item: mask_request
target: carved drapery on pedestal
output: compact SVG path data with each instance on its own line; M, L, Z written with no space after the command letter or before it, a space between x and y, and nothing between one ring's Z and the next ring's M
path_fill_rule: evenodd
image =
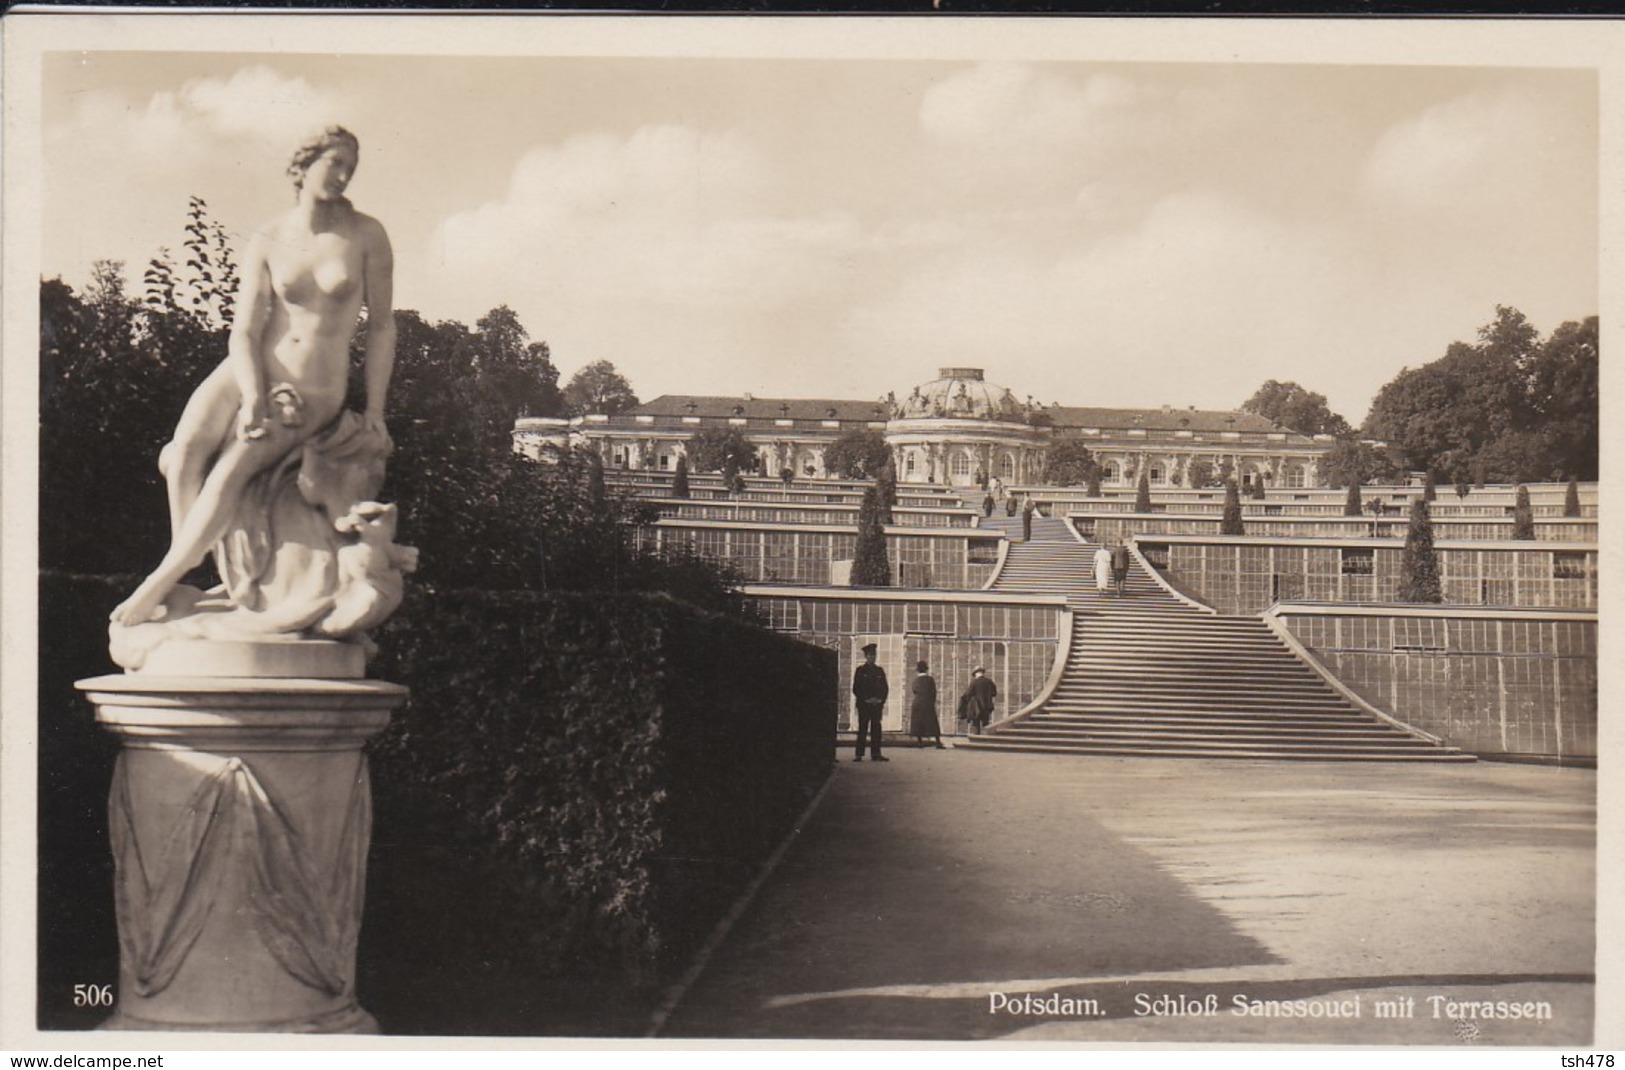
M207 678L134 673L79 682L97 708L97 721L124 741L108 800L121 957L118 1011L109 1028L271 1032L370 1032L377 1026L355 1000L355 963L371 822L369 781L362 745L384 727L407 691L397 685L361 680Z

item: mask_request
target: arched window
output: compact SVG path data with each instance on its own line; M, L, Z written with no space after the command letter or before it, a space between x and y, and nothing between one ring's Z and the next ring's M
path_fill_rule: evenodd
M1009 481L1016 479L1016 459L1013 454L1006 452L1000 456L998 473L1001 479Z
M1306 474L1304 466L1300 464L1287 464L1283 471L1283 483L1286 488L1303 488L1306 484Z
M905 454L905 460L904 467L905 475L914 475L916 468L916 452L912 450L908 450Z
M1160 463L1153 463L1150 468L1149 473L1149 480L1152 485L1162 485L1165 481L1165 471L1164 466Z
M1118 484L1121 480L1122 470L1119 462L1113 460L1105 463L1103 471L1103 482L1110 484Z
M972 471L972 458L968 450L956 450L952 456L950 472L955 478L968 479Z

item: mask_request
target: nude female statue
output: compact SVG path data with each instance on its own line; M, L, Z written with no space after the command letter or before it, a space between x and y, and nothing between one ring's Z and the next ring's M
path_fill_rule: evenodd
M268 222L252 237L243 265L240 301L225 360L202 383L185 407L173 439L160 454L159 466L167 481L172 543L158 566L110 616L115 624L134 626L163 617L165 599L188 570L199 564L231 523L251 479L273 467L336 420L344 407L350 344L363 305L367 310L364 428L386 438L384 407L394 362L396 335L392 306L392 250L380 222L355 210L344 194L358 162L358 139L342 127L331 127L297 149L288 170L297 194L294 208Z

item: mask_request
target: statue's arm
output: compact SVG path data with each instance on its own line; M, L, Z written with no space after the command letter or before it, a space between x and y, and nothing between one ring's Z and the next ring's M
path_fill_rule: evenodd
M395 358L397 333L393 313L393 253L386 231L377 221L369 219L364 272L367 319L364 366L366 393L365 424L369 429L385 430L384 414Z
M267 413L267 376L262 341L270 313L272 295L265 234L258 233L251 239L244 262L239 291L239 303L228 340L228 357L241 397L237 429L239 437L248 438L263 434Z

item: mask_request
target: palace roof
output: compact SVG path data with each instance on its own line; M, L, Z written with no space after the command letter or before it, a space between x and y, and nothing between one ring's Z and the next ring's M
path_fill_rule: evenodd
M828 399L810 399L675 395L663 395L626 411L623 415L679 418L686 417L721 419L741 417L754 420L792 419L799 421L839 420L845 422L885 421L889 415L885 402L879 399L867 401Z
M1307 438L1261 416L1241 411L1182 409L1168 407L1137 408L1070 407L1057 405L1041 409L1056 428L1092 428L1104 431L1123 431L1135 429L1163 432L1189 431L1195 433L1217 433L1230 431L1254 434L1283 432L1295 438Z

